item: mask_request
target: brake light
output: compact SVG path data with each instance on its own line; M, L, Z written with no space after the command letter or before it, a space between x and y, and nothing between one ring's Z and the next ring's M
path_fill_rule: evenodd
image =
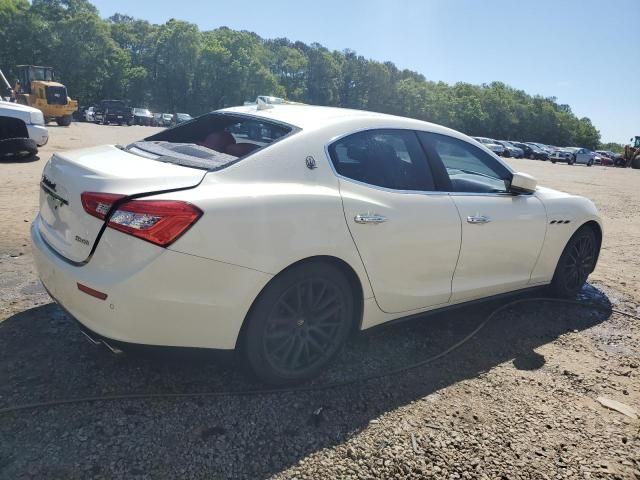
M163 247L170 245L189 229L202 215L202 211L193 205L183 201L161 200L132 200L119 205L109 220L108 227L150 242ZM91 192L83 192L81 198L83 207L87 213L103 220L114 202L123 198L123 195Z

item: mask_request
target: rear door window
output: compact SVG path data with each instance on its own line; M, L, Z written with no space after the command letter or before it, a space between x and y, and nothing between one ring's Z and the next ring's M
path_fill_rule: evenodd
M355 133L337 141L329 147L329 151L332 163L337 173L342 176L352 180L374 186L396 190L415 191L429 191L435 188L433 177L415 132L407 130L383 129Z

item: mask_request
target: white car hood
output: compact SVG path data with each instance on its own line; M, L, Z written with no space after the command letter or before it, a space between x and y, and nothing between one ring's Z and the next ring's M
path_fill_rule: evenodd
M14 118L18 118L22 120L28 124L32 123L31 120L31 113L37 115L41 113L38 109L24 105L19 104L10 102L0 101L0 116L6 116Z

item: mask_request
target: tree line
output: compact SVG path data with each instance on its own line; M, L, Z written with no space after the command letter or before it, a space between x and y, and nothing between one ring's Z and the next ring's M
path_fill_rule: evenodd
M283 38L265 40L253 32L232 30L226 27L201 32L195 24L173 19L161 25L119 14L104 20L89 0L0 0L0 67L10 81L15 78L14 67L22 63L54 66L57 79L67 86L70 96L86 106L106 98L126 98L133 106L148 107L154 111L200 113L253 100L260 94L272 95L306 103L362 109L407 116L440 124L477 136L538 142L560 146L579 146L594 149L600 144L600 133L587 117L578 118L567 104L558 104L556 98L529 94L498 81L480 85L459 82L453 85L431 81L415 71L400 69L393 63L367 59L351 50L331 51L317 43L308 44Z

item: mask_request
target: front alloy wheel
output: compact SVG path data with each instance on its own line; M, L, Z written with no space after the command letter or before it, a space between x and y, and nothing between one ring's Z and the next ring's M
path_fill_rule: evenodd
M251 368L257 376L267 383L282 384L298 382L317 374L335 355L343 345L353 324L353 300L350 286L340 271L328 264L311 264L291 268L267 286L256 302L249 317L244 344L245 354Z
M599 246L595 235L593 229L587 226L583 226L573 235L567 244L558 263L551 286L554 293L558 296L566 298L572 298L579 292L586 281L590 273L594 270L597 258Z

